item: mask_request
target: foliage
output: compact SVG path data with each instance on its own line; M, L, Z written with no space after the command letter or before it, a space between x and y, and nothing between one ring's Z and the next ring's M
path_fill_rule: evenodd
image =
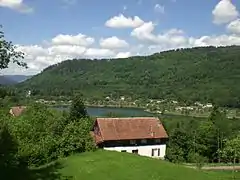
M20 60L23 59L24 55L22 52L18 51L16 51L16 47L11 43L13 42L7 42L9 41L5 40L4 33L1 29L2 27L0 24L0 69L4 69L9 67L8 66L10 62L15 63L20 66L24 67L28 67L26 66L28 65Z
M10 133L9 130L8 126L4 119L4 117L1 117L0 124L0 162L0 169L5 169L8 167L13 167L18 165L17 148L18 147L16 142L15 140Z
M72 122L73 121L83 118L87 118L88 116L87 111L82 99L82 95L76 95L73 97L73 101L70 108L69 118Z
M225 146L221 152L223 158L228 162L234 162L235 164L236 160L240 160L240 135L238 135L238 136L232 139L227 141Z
M212 112L208 119L207 118L203 118L183 117L177 118L177 116L172 117L164 116L162 117L164 126L167 130L169 136L169 140L167 146L166 159L172 162L181 162L196 163L200 165L206 162L226 162L222 155L222 151L228 146L231 141L232 138L239 134L240 123L240 119L232 119L226 118L225 114L216 107Z
M140 97L150 99L173 99L184 102L214 102L220 106L236 107L240 107L240 94L239 96L240 86L239 82L240 66L239 58L240 50L240 46L231 46L229 47L201 47L186 49L173 50L154 54L154 55L143 57L132 57L124 59L113 59L92 60L80 59L70 60L48 67L41 73L22 83L16 86L23 92L32 89L32 95L45 97L54 96L70 96L74 93L81 91L85 98L91 99L104 98L108 96L114 98L120 98L122 95L136 99Z
M76 119L75 121L70 121L68 118L71 116L66 115L59 111L52 110L41 104L34 104L27 107L27 109L20 117L14 118L9 119L9 123L12 134L16 139L19 145L18 150L19 156L26 160L30 166L38 166L47 163L51 162L59 157L63 157L67 156L72 153L77 152L82 152L94 149L94 144L89 132L92 125L92 120L88 117Z
M90 135L90 127L88 123L89 120L87 119L82 119L80 123L80 121L76 122L72 122L68 124L65 128L63 132L62 137L60 141L59 149L61 156L67 156L73 153L78 152L92 151L95 147L93 145L94 143L92 138Z

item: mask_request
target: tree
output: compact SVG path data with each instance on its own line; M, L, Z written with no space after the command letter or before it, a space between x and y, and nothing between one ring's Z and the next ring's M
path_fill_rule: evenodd
M72 121L73 121L83 118L87 118L88 116L88 114L85 106L82 99L82 95L78 94L76 95L74 95L70 109L69 119Z
M27 64L21 61L24 57L24 53L20 52L21 51L16 51L16 46L13 45L11 41L9 42L6 40L5 39L4 33L1 29L2 27L0 24L0 69L4 69L9 67L8 66L10 62L15 63L20 66L25 67L27 68Z
M223 158L227 161L229 162L233 162L233 179L235 179L235 166L236 160L239 160L240 158L240 135L237 136L237 137L227 141L225 145L225 146L221 152L222 158Z

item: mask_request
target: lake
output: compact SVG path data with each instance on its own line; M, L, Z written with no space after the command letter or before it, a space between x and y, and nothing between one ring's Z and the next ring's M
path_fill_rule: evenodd
M111 113L118 116L127 117L140 117L145 116L143 117L150 116L155 116L151 113L147 112L142 109L138 108L123 108L105 107L87 107L88 114L91 116L100 117L106 116L106 115ZM63 110L67 110L70 108L66 107L55 107L56 109Z

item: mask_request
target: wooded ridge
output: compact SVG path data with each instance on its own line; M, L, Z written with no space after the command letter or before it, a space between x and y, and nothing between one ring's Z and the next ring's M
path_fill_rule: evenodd
M110 59L94 60L80 59L68 60L44 69L41 73L26 81L16 86L23 92L30 89L34 95L47 96L71 96L73 92L80 91L85 97L96 98L104 98L107 96L118 97L123 95L135 98L172 99L180 101L197 102L195 101L206 102L213 102L221 106L236 107L240 107L240 63L239 59L240 55L240 46L231 46L227 47L198 47L194 48L173 50L154 54L150 56L141 57L139 56L122 59Z

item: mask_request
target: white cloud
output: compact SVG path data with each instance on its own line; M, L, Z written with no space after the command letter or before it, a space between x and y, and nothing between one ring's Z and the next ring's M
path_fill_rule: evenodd
M155 13L156 12L163 14L165 13L165 7L163 5L157 4L154 6Z
M52 39L52 44L59 45L75 45L84 46L88 46L92 45L95 41L94 38L90 37L87 36L82 34L74 35L68 35L60 34L58 35Z
M104 39L100 39L100 45L102 48L111 49L116 49L125 48L129 46L129 44L124 40L120 39L115 36L112 36L112 37Z
M227 30L232 33L239 34L240 34L240 19L238 19L233 21L227 25Z
M92 58L106 58L113 57L115 54L115 52L111 50L107 49L106 49L90 48L89 49L88 48L84 54L86 56Z
M236 19L239 15L239 13L236 8L232 3L231 0L221 0L215 7L213 11L212 10L213 18L213 22L216 24L223 24L228 23Z
M151 22L147 22L143 24L139 27L135 28L131 33L131 36L135 37L140 40L147 42L147 41L152 42L156 41L155 37L152 33L152 31L153 31L155 27L154 27L155 25L150 21Z
M11 9L16 10L23 13L28 13L33 12L33 8L30 7L26 5L23 1L24 0L0 0L0 7L10 8Z
M79 56L83 55L86 50L86 48L81 46L73 45L56 45L58 46L53 46L49 48L48 49L49 55L66 55L75 56Z
M131 52L120 52L114 57L117 58L126 58L131 56Z
M189 38L189 44L191 47L194 46L210 46L208 45L215 46L223 46L236 45L240 45L240 36L234 35L230 35L222 34L224 35L214 36L203 36L199 38Z
M145 43L150 44L162 44L160 45L164 48L166 48L173 47L171 48L177 47L181 47L187 44L187 39L184 35L184 32L181 30L175 29L171 29L161 34L154 34L153 32L156 25L155 25L151 22L146 22L141 26L137 28L134 29L131 33L132 36Z
M126 17L122 14L117 15L119 16L115 16L110 19L106 21L105 26L113 28L135 28L140 26L145 22L137 16L131 17Z

